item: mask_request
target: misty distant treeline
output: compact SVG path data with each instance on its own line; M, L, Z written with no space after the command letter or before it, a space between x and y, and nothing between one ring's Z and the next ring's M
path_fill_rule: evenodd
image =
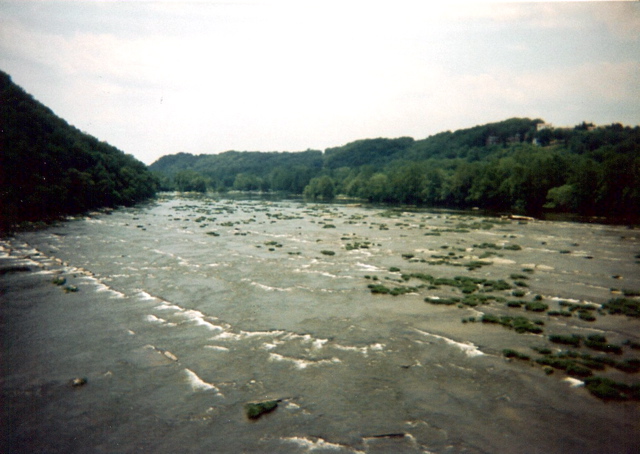
M48 220L101 207L113 207L119 205L131 205L154 195L157 183L154 177L144 164L114 147L78 130L57 116L49 109L12 82L10 76L0 70L0 231L21 222Z
M339 195L364 199L369 201L457 208L477 207L537 215L544 211L572 212L584 215L637 216L640 211L640 127L627 127L617 124L596 127L584 122L572 128L553 128L540 119L513 118L504 121L451 132L443 132L418 141L408 137L393 139L382 138L361 140L321 152L312 150L297 153L275 152L227 152L215 155L194 155L183 153L163 157L149 167L160 177L162 188L183 191L282 191L317 199L329 200Z

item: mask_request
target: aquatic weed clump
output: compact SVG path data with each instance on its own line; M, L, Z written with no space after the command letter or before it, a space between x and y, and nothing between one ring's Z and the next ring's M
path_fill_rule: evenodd
M249 403L245 405L245 409L246 415L249 419L255 420L259 418L263 415L271 412L275 410L278 406L278 400L272 400L270 401L259 402L253 403Z
M484 290L488 292L497 291L509 290L513 287L505 281L501 279L502 280L486 280L483 284Z
M436 305L454 305L461 302L460 298L454 298L456 297L448 298L428 297L424 299L425 302Z
M630 340L626 340L623 344L630 347L631 348L636 350L640 350L640 343L638 342L632 341Z
M528 361L531 359L528 355L523 354L515 350L509 349L504 349L502 352L503 356L507 358L513 358Z
M538 320L532 321L524 317L497 316L490 314L484 314L480 320L482 323L493 324L498 324L510 329L512 329L521 334L526 333L539 334L543 332L542 326L544 325L544 322Z
M634 358L630 358L620 361L616 362L613 366L617 369L627 373L636 373L640 372L640 359Z
M609 378L596 376L585 379L585 388L595 396L604 400L640 400L640 383L636 383L632 385L628 385L624 383L617 382Z
M457 224L456 229L461 230L490 230L494 227L494 223L483 219L479 222L473 222L469 224L465 223L461 223Z
M367 241L368 242L359 243L361 242L347 243L344 248L348 251L356 250L361 249L366 249L370 248L371 243Z
M476 248L483 249L506 250L518 251L522 249L523 248L519 245L515 244L507 245L506 244L501 246L494 243L493 243L483 242L485 243L478 244L474 244L473 247Z
M545 347L533 347L533 349L544 356L535 360L538 364L548 367L565 371L568 375L579 377L588 377L593 375L592 370L603 371L607 367L611 367L627 373L636 373L640 372L640 359L632 358L619 361L607 355L602 355L594 356L587 353L582 353L572 350L561 351L555 354L549 349ZM591 337L604 344L603 336L595 335Z
M485 261L479 260L475 260L470 262L460 265L465 267L470 271L474 271L484 266L492 265L492 262Z
M525 304L525 310L533 312L544 312L550 307L546 304L538 301L532 301L534 302L529 302Z
M427 274L421 273L413 273L409 274L402 274L402 279L406 281L412 278L413 278L426 282L433 284L435 279L433 276Z
M571 312L567 311L550 311L546 313L548 314L546 315L553 316L557 316L572 317L573 314Z
M591 310L585 309L580 309L578 312L578 316L580 319L585 321L592 322L596 320L596 318L593 314Z
M607 310L611 314L617 314L626 315L632 317L640 317L640 300L636 300L628 298L615 298L610 300L602 305L602 309Z
M490 304L491 301L502 302L503 298L492 295L482 294L473 294L469 295L465 295L461 303L467 306L474 307L478 305Z
M552 350L546 347L532 347L533 350L543 355L549 355L553 353Z
M511 244L513 245L506 245L502 248L506 250L518 251L522 250L522 247L520 245L516 244Z
M609 343L608 342L605 336L596 334L590 335L584 340L584 345L589 348L594 350L601 351L607 353L622 354L622 348L621 346Z
M415 293L419 291L421 287L399 287L389 288L381 284L369 284L368 287L372 294L389 294L393 296L397 296L409 293Z
M574 347L579 347L583 338L582 336L576 334L566 335L555 334L553 335L549 335L549 340L554 343L566 345L570 345Z
M575 352L570 351L568 352L562 352L556 355L549 354L537 359L535 362L543 366L548 366L557 369L565 371L568 375L576 377L588 377L594 374L593 373L590 368L586 366L576 359L580 356Z
M381 284L369 284L368 287L370 290L372 294L389 294L392 290Z
M394 287L389 293L393 296L397 296L409 293L417 293L420 289L420 287Z
M640 296L640 290L633 289L623 289L622 292L625 297L636 297Z

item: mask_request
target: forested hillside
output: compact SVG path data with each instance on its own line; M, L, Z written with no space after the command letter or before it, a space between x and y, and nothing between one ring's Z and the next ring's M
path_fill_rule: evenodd
M246 191L283 191L300 195L311 179L323 170L323 155L321 151L308 150L303 152L244 152L230 151L215 155L202 155L196 156L186 153L164 156L150 166L150 169L157 173L165 189L176 189L182 191L199 191L203 192L207 189L222 191L231 189Z
M585 123L569 128L555 128L540 119L514 118L503 121L452 132L443 132L421 140L409 138L359 140L340 147L302 153L228 153L195 156L185 153L163 157L150 167L161 174L166 188L182 190L281 190L321 199L330 199L337 195L361 198L369 201L463 208L473 207L538 215L545 210L594 215L636 217L640 211L640 128L615 124L600 126Z
M114 147L80 131L67 123L12 82L10 76L0 70L0 230L4 230L15 224L25 221L51 220L64 215L80 213L89 209L133 204L154 195L157 185L156 180L144 164Z

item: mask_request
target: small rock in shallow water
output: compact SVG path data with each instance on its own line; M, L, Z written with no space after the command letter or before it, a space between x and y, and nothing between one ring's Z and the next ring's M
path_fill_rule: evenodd
M165 350L163 353L165 356L173 361L178 361L178 359L175 355L170 352Z
M79 387L84 385L87 383L87 379L85 378L75 378L71 380L71 386L75 387Z
M66 282L66 278L59 276L52 280L52 283L56 285L64 285Z

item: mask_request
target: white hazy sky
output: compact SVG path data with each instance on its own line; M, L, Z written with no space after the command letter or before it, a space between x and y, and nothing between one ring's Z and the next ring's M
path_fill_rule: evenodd
M445 130L453 130L514 117L542 118L559 126L589 121L600 124L640 125L640 2L457 2L438 5L422 0L319 0L104 1L0 0L0 69L10 74L15 82L70 123L149 164L161 156L182 151L198 154L228 151L295 151L332 147L363 138L409 136L420 139Z

